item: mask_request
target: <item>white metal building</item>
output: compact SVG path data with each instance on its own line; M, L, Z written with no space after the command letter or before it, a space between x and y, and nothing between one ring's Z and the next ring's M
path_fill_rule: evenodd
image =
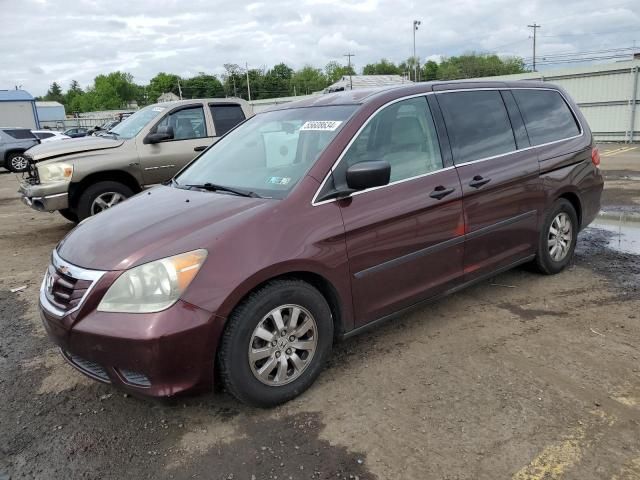
M36 108L39 120L41 124L50 123L61 122L65 120L66 116L65 107L61 103L54 101L36 101Z
M40 128L34 98L27 92L23 90L0 90L0 127L21 127L35 129Z
M587 119L597 141L622 141L627 142L640 141L640 99L639 80L640 60L630 61L553 70L495 77L485 77L481 80L540 80L553 83L565 88L577 103Z

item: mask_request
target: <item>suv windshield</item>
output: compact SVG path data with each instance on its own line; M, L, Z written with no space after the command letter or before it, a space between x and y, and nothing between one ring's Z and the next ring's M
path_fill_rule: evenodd
M357 105L332 106L297 108L261 113L248 120L223 138L176 177L179 186L213 184L248 192L253 192L263 197L284 198L314 163L324 149L333 139L356 109Z
M149 123L165 111L166 107L155 105L151 105L142 109L128 117L119 124L109 131L115 134L120 138L129 139L134 137Z

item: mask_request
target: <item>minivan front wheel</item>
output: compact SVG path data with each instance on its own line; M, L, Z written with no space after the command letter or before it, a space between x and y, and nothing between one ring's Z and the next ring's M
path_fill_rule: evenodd
M579 228L577 215L574 206L567 200L562 198L555 201L546 214L544 224L541 230L536 258L536 266L539 271L546 274L556 274L563 270L568 264L573 256L577 240L577 236Z
M283 403L301 394L315 381L330 354L333 340L333 322L330 309L324 297L312 286L302 280L274 280L249 295L234 311L228 320L218 354L218 363L221 376L228 391L242 402L255 406L270 407Z
M82 220L112 207L132 196L134 193L129 187L121 183L113 181L102 181L90 186L81 194L76 211L79 219Z

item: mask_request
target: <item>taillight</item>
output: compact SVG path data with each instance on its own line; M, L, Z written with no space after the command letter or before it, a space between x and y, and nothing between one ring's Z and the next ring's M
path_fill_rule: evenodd
M593 147L592 150L591 156L592 162L594 165L594 166L599 167L600 163L600 156L599 151L597 147Z

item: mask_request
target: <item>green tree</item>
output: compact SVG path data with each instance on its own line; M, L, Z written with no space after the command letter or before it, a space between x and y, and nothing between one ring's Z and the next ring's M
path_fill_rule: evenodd
M523 60L517 57L507 57L501 58L494 54L480 54L471 52L463 55L446 58L438 65L437 76L438 80L447 80L471 78L513 74L526 72L525 66Z
M237 97L239 94L242 80L242 76L244 73L243 69L237 64L232 64L228 63L224 64L225 72L222 76L225 91L228 96L232 96Z
M276 65L265 73L262 84L262 91L254 96L252 98L272 98L291 95L290 87L291 79L293 75L294 71L284 63L281 63Z
M178 75L165 73L166 72L160 72L150 80L147 90L148 99L149 103L155 103L160 96L164 93L173 93L179 96L179 83L181 79Z
M343 76L352 75L356 75L355 71L353 66L344 66L335 61L330 61L325 67L325 73L328 83L332 84L340 80Z
M310 94L316 91L323 90L328 85L327 78L321 69L315 68L309 65L308 65L294 73L291 79L291 88L294 89L297 94Z
M201 72L195 76L182 81L183 98L215 98L224 97L224 89L222 84L216 76L207 74Z
M399 75L403 73L401 69L392 62L388 60L383 58L379 62L365 65L363 69L363 75L390 75L394 74Z
M438 79L438 70L439 66L435 61L429 60L424 65L422 69L422 79L426 81L432 81Z
M44 97L44 100L49 101L56 101L64 104L65 100L62 91L62 89L58 83L54 81L51 85L49 89Z
M78 111L80 102L80 96L84 95L84 91L76 80L72 80L68 89L65 95L65 99L64 103L66 107L66 109L70 112Z

